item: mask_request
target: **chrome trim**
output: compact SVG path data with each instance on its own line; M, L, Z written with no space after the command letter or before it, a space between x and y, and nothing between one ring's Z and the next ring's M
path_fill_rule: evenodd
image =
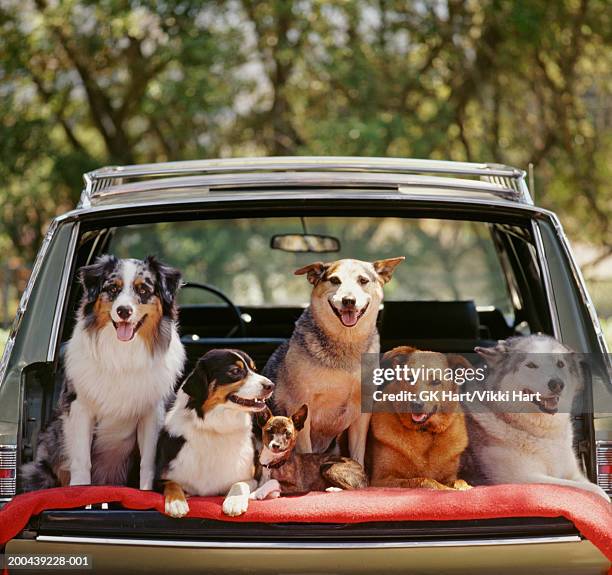
M459 204L471 206L484 206L493 208L497 207L512 210L518 213L534 214L551 217L554 213L542 207L522 203L505 201L498 198L476 197L469 198L438 195L422 195L415 194L408 196L399 192L397 189L363 190L356 192L350 189L321 190L307 189L289 193L285 190L273 191L248 190L243 192L227 193L222 196L209 194L196 197L179 197L173 200L170 206L167 198L146 199L138 203L139 208L150 208L188 206L192 204L203 204L220 202L243 202L247 200L286 200L287 207L291 207L292 201L298 210L301 206L300 202L314 200L335 200L339 201L372 199L381 200L402 200L416 202L433 201L446 204ZM84 215L111 214L123 209L129 209L134 207L134 203L126 201L121 203L96 205L86 208L76 208L57 217L56 222L61 223L68 221L74 221Z
M546 262L545 251L540 229L537 221L532 221L532 230L534 237L539 268L540 268L544 285L546 298L552 323L554 337L561 341L561 330L555 302L552 280L550 276L550 271Z
M17 449L16 445L12 444L6 444L4 445L0 445L0 469L11 469L16 468L17 462Z
M70 287L70 278L75 251L79 233L80 222L75 222L71 232L68 247L68 252L64 261L61 278L60 289L56 303L54 316L47 354L47 361L52 362L55 358L61 322L63 315L64 306Z
M37 541L64 543L72 543L138 546L173 547L243 549L358 549L393 548L459 547L536 544L581 542L579 535L529 537L498 539L448 540L440 541L427 541L339 542L309 541L290 542L276 541L249 542L231 541L191 541L142 539L82 537L44 536L36 536Z
M423 172L485 176L494 176L520 178L525 176L525 172L516 168L500 164L477 163L405 158L330 156L278 156L276 157L257 157L212 159L120 166L104 167L88 173L90 179L111 179L119 177L146 177L176 174L258 171L324 170L329 171L376 171L415 173Z
M606 440L596 440L595 444L596 448L595 450L596 456L596 472L597 484L608 493L612 493L612 474L607 474L600 476L599 471L599 465L612 465L612 441Z
M85 173L83 176L85 187L81 194L80 200L79 201L79 205L83 207L83 208L87 208L91 206L90 199L93 191L92 189L93 185L93 181L90 173Z
M0 497L11 497L15 496L16 492L17 462L17 452L16 445L7 444L5 445L0 445L0 469L13 471L12 477L6 477L0 478Z
M103 196L103 190L125 184L132 180L146 178L151 180L142 183L140 190L158 189L165 184L165 180L155 179L174 176L204 175L208 178L225 174L224 180L228 186L244 185L244 180L262 181L264 175L288 178L295 176L304 178L306 173L320 172L325 174L324 181L328 183L348 173L358 173L357 184L376 174L383 174L387 176L413 174L434 174L440 176L450 176L469 177L511 191L515 201L533 205L525 180L526 172L508 165L395 158L323 157L271 157L204 160L123 166L109 166L84 174L85 185L79 206L90 207L94 198Z
M379 173L375 172L359 174L344 172L311 172L304 173L243 173L231 175L221 174L172 178L167 178L110 185L93 193L90 199L91 205L127 196L153 192L171 191L175 194L182 192L194 193L194 189L200 188L199 192L203 195L211 193L226 193L225 190L248 192L253 188L309 187L384 188L402 193L407 193L408 188L431 188L448 190L450 196L460 195L462 192L490 194L502 197L513 202L521 202L521 195L511 186L473 180L432 176Z

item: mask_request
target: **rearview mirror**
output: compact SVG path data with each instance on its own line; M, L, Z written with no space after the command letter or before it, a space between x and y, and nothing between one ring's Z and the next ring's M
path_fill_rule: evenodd
M340 241L336 237L313 234L280 234L272 236L270 244L270 248L295 253L307 252L318 253L327 253L340 251Z

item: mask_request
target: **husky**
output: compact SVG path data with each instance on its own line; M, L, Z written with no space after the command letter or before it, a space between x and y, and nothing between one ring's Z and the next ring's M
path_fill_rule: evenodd
M484 484L517 483L546 483L581 488L611 501L604 490L589 481L583 473L573 449L573 434L571 412L574 397L581 387L580 366L573 351L550 336L538 335L515 337L500 342L493 348L476 347L475 351L485 360L489 368L488 389L518 395L528 399L529 404L519 409L516 402L485 403L472 408L467 416L469 443L463 462L464 471L473 482Z
M398 257L371 262L349 259L344 259L329 263L316 262L294 271L295 275L305 275L313 287L310 304L297 321L291 339L276 350L267 363L263 373L277 384L273 400L275 408L286 415L294 414L304 403L309 406L309 414L298 437L297 453L325 453L336 437L347 429L350 457L363 466L368 428L371 414L361 414L361 366L362 354L378 354L380 350L379 336L376 325L379 308L383 298L383 285L390 281L394 268L406 258Z

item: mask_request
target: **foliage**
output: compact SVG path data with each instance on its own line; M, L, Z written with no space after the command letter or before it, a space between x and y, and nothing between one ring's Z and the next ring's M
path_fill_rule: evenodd
M0 0L0 191L0 253L32 260L49 218L72 207L78 199L82 173L98 165L252 154L347 154L424 157L534 165L537 202L558 211L572 236L596 244L599 258L612 254L610 158L612 143L609 106L612 17L607 0L426 0L418 3L399 0L104 0Z
M8 338L8 330L6 330L0 329L0 358L2 354Z

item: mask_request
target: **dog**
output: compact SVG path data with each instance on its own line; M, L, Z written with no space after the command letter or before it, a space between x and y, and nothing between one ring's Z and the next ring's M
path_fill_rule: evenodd
M21 480L24 491L60 486L96 484L127 485L129 470L135 462L136 447L140 454L140 489L152 489L156 440L163 420L164 402L171 395L183 369L185 354L177 331L175 297L180 281L180 272L161 263L152 255L144 260L117 258L111 255L105 255L79 270L79 279L83 289L75 327L66 347L59 402L51 422L40 435L35 460L22 468Z
M399 346L384 354L380 367L407 366L412 369L425 368L411 382L396 380L389 382L384 388L385 393L396 394L402 391L413 392L415 401L410 402L406 410L398 400L390 403L388 412L374 412L371 420L368 447L368 466L371 476L371 485L376 486L466 490L471 486L458 476L461 455L468 445L468 438L464 415L457 401L441 401L442 392L457 392L457 387L453 378L447 376L460 368L471 368L470 363L460 355L449 355L428 351L420 351L408 346ZM427 396L433 391L438 391L439 398Z
M528 413L527 408L517 409L517 403L507 402L485 403L472 409L467 415L470 446L465 455L463 467L472 473L474 482L484 484L515 483L546 483L577 487L597 494L609 501L607 494L598 486L588 481L581 469L573 448L573 429L570 415L574 398L581 387L580 368L573 351L550 336L541 334L507 339L490 348L478 347L474 349L488 364L487 390L522 393L532 398Z
M199 360L180 388L173 404L166 415L164 426L158 439L156 461L156 488L164 493L166 514L173 517L183 517L189 510L187 495L226 495L223 505L225 515L236 516L247 511L249 498L263 499L271 493L279 493L278 482L271 482L256 490L255 469L256 455L253 431L253 414L267 409L265 401L271 396L274 385L268 378L258 374L251 358L245 352L229 349L216 349L208 352Z
M277 480L282 494L293 494L314 491L337 491L364 488L368 485L367 477L363 468L354 460L329 454L299 454L294 451L297 441L298 433L303 427L308 414L308 405L304 405L290 417L280 416L273 416L269 413L265 414L262 422L262 447L259 458L261 469L261 485L271 480Z
M380 346L376 324L379 307L383 299L383 285L391 280L394 268L406 258L399 257L371 262L344 259L329 263L316 262L294 271L296 275L305 275L313 287L310 306L300 315L290 340L277 349L268 362L263 372L277 384L274 399L276 413L293 414L305 403L310 407L310 415L298 437L297 448L300 453L325 453L336 436L348 429L348 447L351 458L363 465L370 414L361 414L361 360L364 353L378 354Z

